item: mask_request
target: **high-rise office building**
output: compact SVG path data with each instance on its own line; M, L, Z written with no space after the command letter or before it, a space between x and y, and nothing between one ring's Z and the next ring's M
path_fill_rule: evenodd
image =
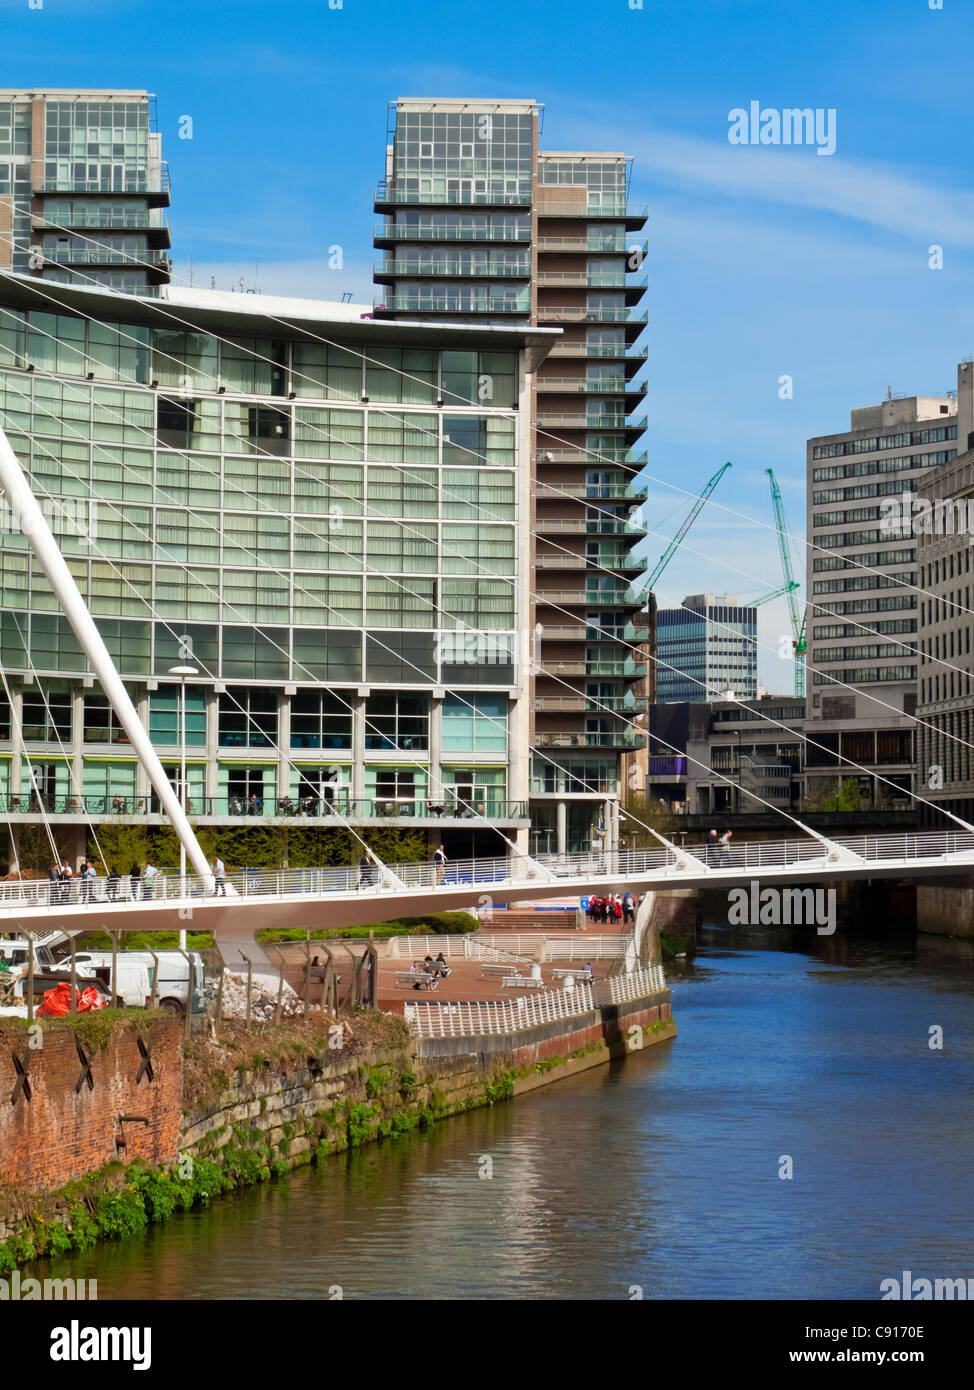
M385 288L375 310L380 317L491 319L561 327L564 334L532 381L528 404L536 430L531 457L534 655L532 809L537 847L578 850L617 836L625 756L644 741L630 723L645 706L645 664L634 650L648 635L638 617L646 599L631 587L647 564L630 550L646 531L630 515L646 495L633 480L647 458L632 451L646 421L630 417L647 388L634 380L647 355L634 347L648 316L637 307L646 283L639 273L646 247L639 234L648 211L629 202L631 160L621 152L545 152L538 147L544 108L537 102L402 99L391 104L385 176L377 191L374 208L385 217L375 230L375 244L386 251L374 277ZM489 400L490 380L480 385Z
M58 284L43 287L26 275L0 277L0 418L172 780L181 779L181 666L197 667L185 684L186 792L190 814L200 827L382 827L423 832L452 858L507 851L508 839L528 848L529 692L516 641L527 623L529 471L521 463L532 445L523 384L558 335L529 325L379 323L346 306L164 287L162 315L155 299ZM0 554L0 658L11 699L0 698L0 799L13 827L39 824L42 805L55 832L81 854L88 823L165 824L157 800L22 534L7 514ZM489 402L478 393L485 374L493 384Z
M807 631L807 793L812 804L835 790L840 779L856 779L865 801L878 807L906 801L915 784L915 714L917 703L917 539L911 507L915 494L957 456L958 440L966 442L974 413L974 373L969 363L959 365L957 390L938 396L893 397L877 405L852 410L849 430L807 441L807 535L810 542Z
M919 587L924 591L918 596L918 674L917 785L925 800L917 807L921 827L958 828L933 808L941 806L970 823L974 818L974 654L972 650L972 598L974 594L974 438L966 438L967 447L954 461L924 479L920 497L930 504L929 522L917 531Z
M730 690L739 699L753 700L757 695L757 607L739 603L735 595L689 595L678 609L660 609L657 613L657 700L662 703L681 702L694 703L721 699Z
M0 90L0 268L63 283L97 283L128 293L150 294L170 279L170 233L164 210L169 204L169 178L155 124L155 99L145 91Z

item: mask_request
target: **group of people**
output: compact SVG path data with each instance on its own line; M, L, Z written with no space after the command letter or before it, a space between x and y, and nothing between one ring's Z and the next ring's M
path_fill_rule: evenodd
M727 829L719 837L716 829L711 829L705 843L705 860L708 865L717 866L722 866L730 864L730 844L733 832Z
M626 926L634 924L638 902L630 891L622 895L612 894L604 898L593 896L589 898L586 910L589 920L603 924L616 923Z
M53 863L49 869L50 893L49 901L53 905L65 905L75 901L81 904L86 904L95 899L95 883L98 873L92 861L86 859L82 861L76 873L69 863ZM143 870L134 863L127 876L130 887L129 895L134 902L137 898L151 899L159 870L148 862ZM114 902L118 900L122 888L123 878L115 867L107 867L105 882L105 901ZM78 885L77 898L74 897L73 886L76 881Z
M447 978L451 972L451 968L447 963L441 950L435 959L427 953L421 965L418 961L413 960L409 974L423 974L432 978ZM423 982L418 981L412 987L417 990L423 987Z

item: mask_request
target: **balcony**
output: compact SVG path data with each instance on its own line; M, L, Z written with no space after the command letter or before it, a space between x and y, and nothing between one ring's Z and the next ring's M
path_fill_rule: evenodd
M542 659L540 673L545 676L561 678L574 677L601 678L617 678L633 680L644 679L646 675L646 666L627 661L602 661L598 662L546 660Z
M80 209L50 217L43 211L32 213L31 219L32 227L38 231L74 230L113 231L145 231L150 244L166 249L172 245L169 221L155 212L131 210L122 202L100 211L89 209Z
M424 315L449 313L464 315L525 316L530 314L530 297L519 301L508 297L485 298L472 301L456 296L446 296L431 300L405 295L395 295L373 303L374 312L416 313Z
M542 748L567 748L636 750L645 746L646 735L627 728L612 732L588 732L574 733L552 732L535 732L535 746Z
M542 625L541 641L571 641L625 643L638 643L646 640L649 634L647 628L630 623L626 623L621 631L617 632L589 624L579 625Z
M515 193L498 190L475 190L471 188L458 188L450 190L422 191L398 185L393 181L381 180L376 189L374 199L374 207L376 211L399 206L462 206L467 205L530 208L532 200L530 192Z
M632 501L635 497L644 500L648 492L644 485L634 485L629 483L624 476L612 482L602 483L565 484L542 482L536 484L535 495L540 498L544 494L551 497L564 497L588 501L595 503L605 501Z
M561 590L557 589L540 589L535 594L537 606L542 607L546 604L561 606L572 606L581 605L591 609L602 610L617 607L641 610L645 602L645 593L638 593L630 586L618 586L601 589L596 593L582 589Z
M186 806L192 820L270 821L325 821L334 825L337 819L394 821L423 819L436 823L451 819L467 820L482 815L501 822L526 819L527 804L496 795L493 788L477 787L469 798L460 798L455 789L447 787L440 798L428 798L387 796L353 799L342 791L332 798L275 798L248 800L247 796L191 797ZM4 814L27 817L46 815L63 816L74 819L95 818L124 823L133 820L166 820L157 797L111 796L39 796L28 791L20 795L0 795L0 809Z
M515 278L529 280L531 273L529 264L517 265L505 264L493 266L474 264L456 260L446 260L436 265L414 260L406 260L398 258L373 263L373 280L378 283L388 282L404 276L416 276L431 280L455 278L465 279L470 278L499 279Z
M642 398L648 390L648 383L627 381L623 378L614 376L594 377L557 377L539 374L536 383L538 391L552 392L568 394L602 395L606 394L627 395Z
M535 555L535 564L538 569L556 570L591 569L606 569L622 573L645 570L648 563L646 556L619 555L602 553L597 557L588 557L584 555L540 554Z
M637 291L640 296L648 286L648 274L637 280L630 279L629 274L623 265L618 271L592 272L583 268L575 270L554 271L544 270L538 272L537 281L539 288L614 288Z
M75 246L68 248L42 248L43 264L69 265L101 265L137 269L148 268L170 274L171 260L165 251L154 251L141 248L128 252L100 246L90 246L79 241Z
M645 326L648 322L648 311L619 306L601 307L589 307L580 305L539 304L538 309L539 322L544 325L561 322L580 322L595 323L610 322Z
M394 224L390 226L375 226L373 239L375 246L381 247L402 242L531 242L531 226L515 227L440 226L417 224Z
M627 226L632 224L634 228L640 229L649 216L649 204L628 204L618 203L612 206L584 205L576 201L554 200L549 201L542 194L538 200L536 209L539 220L546 218L565 217L583 220L608 219L625 222ZM552 185L541 185L542 190Z
M586 712L597 715L604 708L614 712L633 713L646 709L647 702L643 697L615 696L608 696L591 699L583 694L562 696L535 696L532 702L532 708L539 713L558 712Z
M587 450L577 447L567 447L545 448L543 442L539 442L537 458L537 464L583 464L590 467L597 463L608 463L630 467L634 473L644 467L648 461L648 451L636 452L624 449L603 448L598 450Z
M617 518L604 513L595 517L590 517L581 514L570 518L537 516L535 520L535 533L541 535L575 534L584 535L624 535L639 539L647 534L646 528L633 523L626 518Z
M550 350L546 360L554 358L613 359L640 364L648 359L649 351L647 347L640 348L630 347L623 343L613 344L563 343L555 344Z
M146 172L125 175L121 180L107 179L86 180L82 179L56 179L43 182L32 188L32 193L42 195L72 195L96 194L103 197L143 197L153 208L170 205L171 182L168 164L163 162L153 174ZM120 183L125 186L112 186L113 183Z
M609 254L621 254L630 255L636 251L640 257L648 256L648 241L633 242L626 239L607 237L601 240L596 237L556 237L546 236L538 238L536 243L538 251L542 253L580 253L588 255Z

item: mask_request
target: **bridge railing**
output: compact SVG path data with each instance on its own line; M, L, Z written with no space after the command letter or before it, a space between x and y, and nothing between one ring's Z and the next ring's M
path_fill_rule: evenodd
M219 883L168 869L133 879L129 874L58 883L47 880L16 880L0 883L0 905L30 905L58 907L97 903L170 901L224 894L229 898L388 894L402 884L406 889L469 888L473 891L502 888L514 898L518 887L550 882L554 892L562 879L578 881L660 875L679 880L681 855L665 847L623 851L453 860L443 868L430 861L389 865L385 870L372 862L351 866L286 869L242 869L226 875ZM687 846L687 853L716 871L758 871L792 866L823 867L830 863L828 847L809 838L783 841L755 841L726 846ZM960 830L855 837L834 842L867 862L883 860L912 862L963 852L974 854L974 835Z

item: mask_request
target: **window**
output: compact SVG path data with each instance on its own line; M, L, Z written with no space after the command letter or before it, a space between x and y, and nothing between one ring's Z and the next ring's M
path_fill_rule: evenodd
M500 694L472 694L462 697L447 694L442 704L442 746L444 751L505 752L507 740L507 698Z
M514 420L500 416L464 416L446 415L443 424L443 464L460 467L491 466L514 467Z
M266 747L275 746L278 726L277 691L270 689L258 689L234 688L219 695L218 743L222 747Z
M72 735L72 705L71 686L66 682L45 682L38 685L26 686L23 691L22 722L23 739L28 742L54 742L59 740L69 745Z
M352 713L349 700L331 693L305 689L298 691L291 701L291 729L290 742L292 748L325 749L351 749Z
M428 696L389 692L371 696L366 700L365 717L365 748L373 750L378 749L424 751L429 747L429 703Z
M170 685L149 693L149 733L153 744L164 746L179 746L181 742L180 686ZM206 746L206 714L204 689L200 686L186 685L185 690L185 737L187 746L198 747Z
M84 694L84 741L100 743L128 743L128 737L121 725L106 695L86 690Z

